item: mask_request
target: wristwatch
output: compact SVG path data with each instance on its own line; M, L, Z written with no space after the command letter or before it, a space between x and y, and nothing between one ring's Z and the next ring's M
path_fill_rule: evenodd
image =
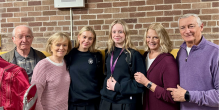
M184 96L185 99L188 103L190 100L190 95L188 91L187 90Z
M150 89L152 85L152 81L151 83L150 81L146 87L149 89Z

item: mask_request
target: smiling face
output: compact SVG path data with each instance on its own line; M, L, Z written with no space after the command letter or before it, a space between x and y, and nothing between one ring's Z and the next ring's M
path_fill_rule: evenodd
M79 45L79 51L88 51L88 50L92 45L94 41L94 34L93 36L92 32L88 31L86 31L82 32L78 37Z
M198 25L196 17L192 16L185 18L181 18L179 21L179 27L180 33L185 42L186 42L187 46L191 47L193 45L198 45L201 40L201 33L203 30L203 24L200 26Z
M112 39L115 43L115 46L121 48L122 48L123 45L125 40L125 35L123 27L121 24L115 24L112 28Z
M151 51L159 51L160 45L160 40L155 30L151 29L149 29L146 36L146 43L150 50Z
M30 49L33 39L34 38L31 31L28 27L22 26L20 26L16 28L15 31L15 36L12 37L13 42L16 46L18 50L26 50Z
M64 40L63 42L63 39L60 39L59 41L52 43L51 48L52 55L56 57L63 58L64 58L64 57L66 54L68 50L68 40Z

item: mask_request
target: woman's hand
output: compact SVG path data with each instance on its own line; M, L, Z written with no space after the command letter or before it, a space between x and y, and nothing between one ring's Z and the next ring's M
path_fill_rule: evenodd
M113 91L114 91L114 88L117 81L112 77L110 77L107 81L107 89Z
M136 72L134 75L135 80L139 83L144 85L147 86L147 85L149 82L149 81L145 76L145 75L140 72Z

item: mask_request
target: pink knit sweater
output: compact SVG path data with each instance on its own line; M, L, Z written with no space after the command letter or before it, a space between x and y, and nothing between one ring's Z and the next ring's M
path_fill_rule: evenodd
M68 108L68 95L70 82L70 78L69 73L66 69L66 65L64 61L62 62L64 63L56 63L52 62L48 57L38 62L34 69L32 78L31 83L32 84L36 84L37 87L38 99L36 107L36 110L67 110Z

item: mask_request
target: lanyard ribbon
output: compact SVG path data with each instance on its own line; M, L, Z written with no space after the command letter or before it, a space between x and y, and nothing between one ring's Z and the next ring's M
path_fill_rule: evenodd
M114 52L112 52L111 56L110 65L111 73L111 77L112 77L115 67L116 64L118 59L123 51L125 50L123 49L122 49L119 55L115 61L113 65L112 64L113 60L113 56Z

